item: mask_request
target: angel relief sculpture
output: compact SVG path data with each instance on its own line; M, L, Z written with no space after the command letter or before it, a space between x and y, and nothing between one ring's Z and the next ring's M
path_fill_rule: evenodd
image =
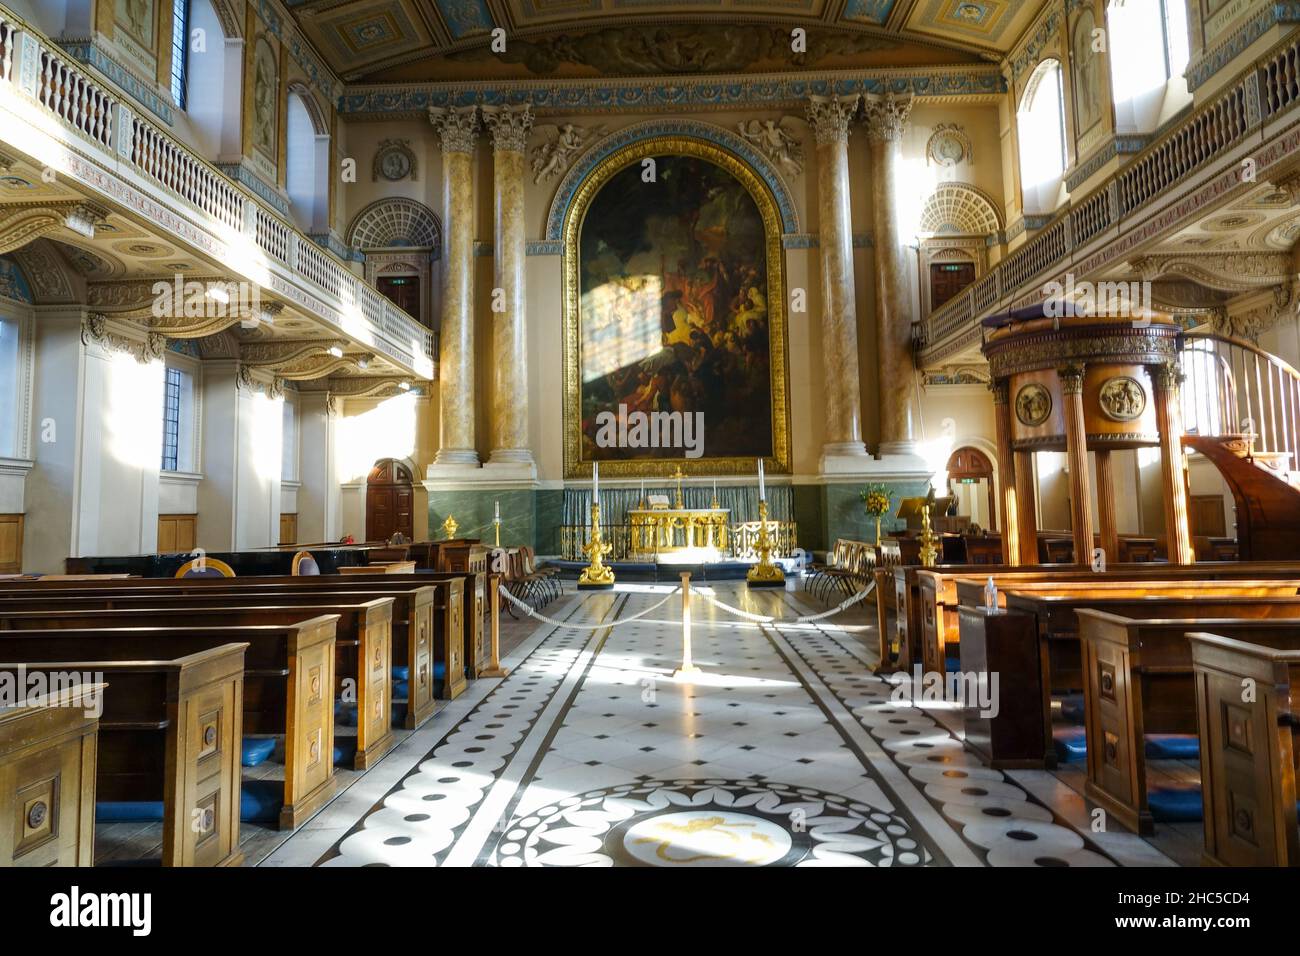
M791 176L796 176L802 174L804 157L801 143L793 134L790 125L796 122L794 118L786 116L777 121L756 119L739 123L737 127L742 137L762 151L769 159L778 164L784 173Z
M538 130L549 128L555 130L555 137L549 142L543 143L535 147L532 152L532 168L535 174L534 183L538 184L563 172L579 150L596 138L603 134L605 126L601 125L586 128L570 124L564 124L558 127L550 126L538 126Z

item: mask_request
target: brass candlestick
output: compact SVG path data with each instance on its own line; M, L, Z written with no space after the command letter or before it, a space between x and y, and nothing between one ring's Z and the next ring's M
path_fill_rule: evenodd
M785 580L783 570L771 561L773 543L768 533L767 508L766 501L761 499L759 503L759 531L756 547L759 557L758 563L747 572L747 586L752 587L784 587Z
M930 514L931 507L928 502L922 509L922 528L920 536L921 545L919 555L922 565L926 567L932 567L936 565L936 560L939 552L936 546L938 539L932 530Z
M676 479L677 483L675 506L678 510L684 508L684 502L681 482L685 476L679 464L676 469L675 473L672 477Z
M494 543L495 547L500 548L500 525L501 523L499 517L494 519Z
M451 540L455 539L458 525L453 516L449 514L443 523L442 527L447 539Z
M615 577L611 568L605 565L603 560L612 550L612 544L603 541L600 524L600 505L594 502L591 506L591 531L589 543L581 550L589 556L589 565L581 573L578 584L579 589L609 589L613 587Z

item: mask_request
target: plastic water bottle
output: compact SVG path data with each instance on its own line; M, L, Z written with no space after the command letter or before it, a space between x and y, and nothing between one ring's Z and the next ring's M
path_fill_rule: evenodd
M998 592L997 587L991 574L987 579L984 589L984 598L986 610L991 612L996 610L998 606Z

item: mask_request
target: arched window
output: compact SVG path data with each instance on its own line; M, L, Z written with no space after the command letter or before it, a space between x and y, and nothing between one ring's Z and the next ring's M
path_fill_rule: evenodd
M1023 95L1017 116L1022 190L1024 213L1053 212L1059 204L1061 181L1067 160L1061 64L1055 59L1046 59L1035 68Z
M325 232L328 228L328 128L310 92L299 86L290 86L288 104L286 189L289 195L293 217L300 228L309 233Z
M243 42L232 27L226 28L212 0L184 0L188 10L189 43L185 43L184 109L190 123L195 145L203 155L213 161L238 156L241 151L242 81L243 71Z
M1145 133L1154 130L1161 120L1166 90L1172 82L1181 98L1187 95L1183 74L1189 61L1189 37L1186 0L1110 0L1107 11L1110 45L1111 81L1116 109L1116 120L1120 131ZM1159 50L1152 49L1157 41Z

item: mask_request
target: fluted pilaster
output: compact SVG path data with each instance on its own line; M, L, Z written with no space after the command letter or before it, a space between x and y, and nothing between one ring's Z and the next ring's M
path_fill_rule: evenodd
M822 286L822 344L826 396L823 471L826 457L866 456L862 441L855 292L853 270L847 145L851 120L858 104L858 96L846 97L811 97L806 114L816 140L820 221L819 245Z
M896 201L901 167L901 142L913 100L888 94L864 100L864 113L872 163L873 225L879 375L878 379L881 455L915 452L911 407L914 370L912 354L912 319L907 281L908 272Z
M526 262L524 190L526 140L534 120L529 104L517 106L483 107L483 119L492 136L495 204L495 285L503 299L503 311L493 310L494 380L491 423L492 448L489 466L505 465L535 469L528 443L527 359L525 269Z
M478 465L475 439L474 354L473 329L473 161L479 122L476 107L429 108L430 119L441 140L443 165L442 200L445 242L441 266L442 292L439 374L441 433L437 465Z

